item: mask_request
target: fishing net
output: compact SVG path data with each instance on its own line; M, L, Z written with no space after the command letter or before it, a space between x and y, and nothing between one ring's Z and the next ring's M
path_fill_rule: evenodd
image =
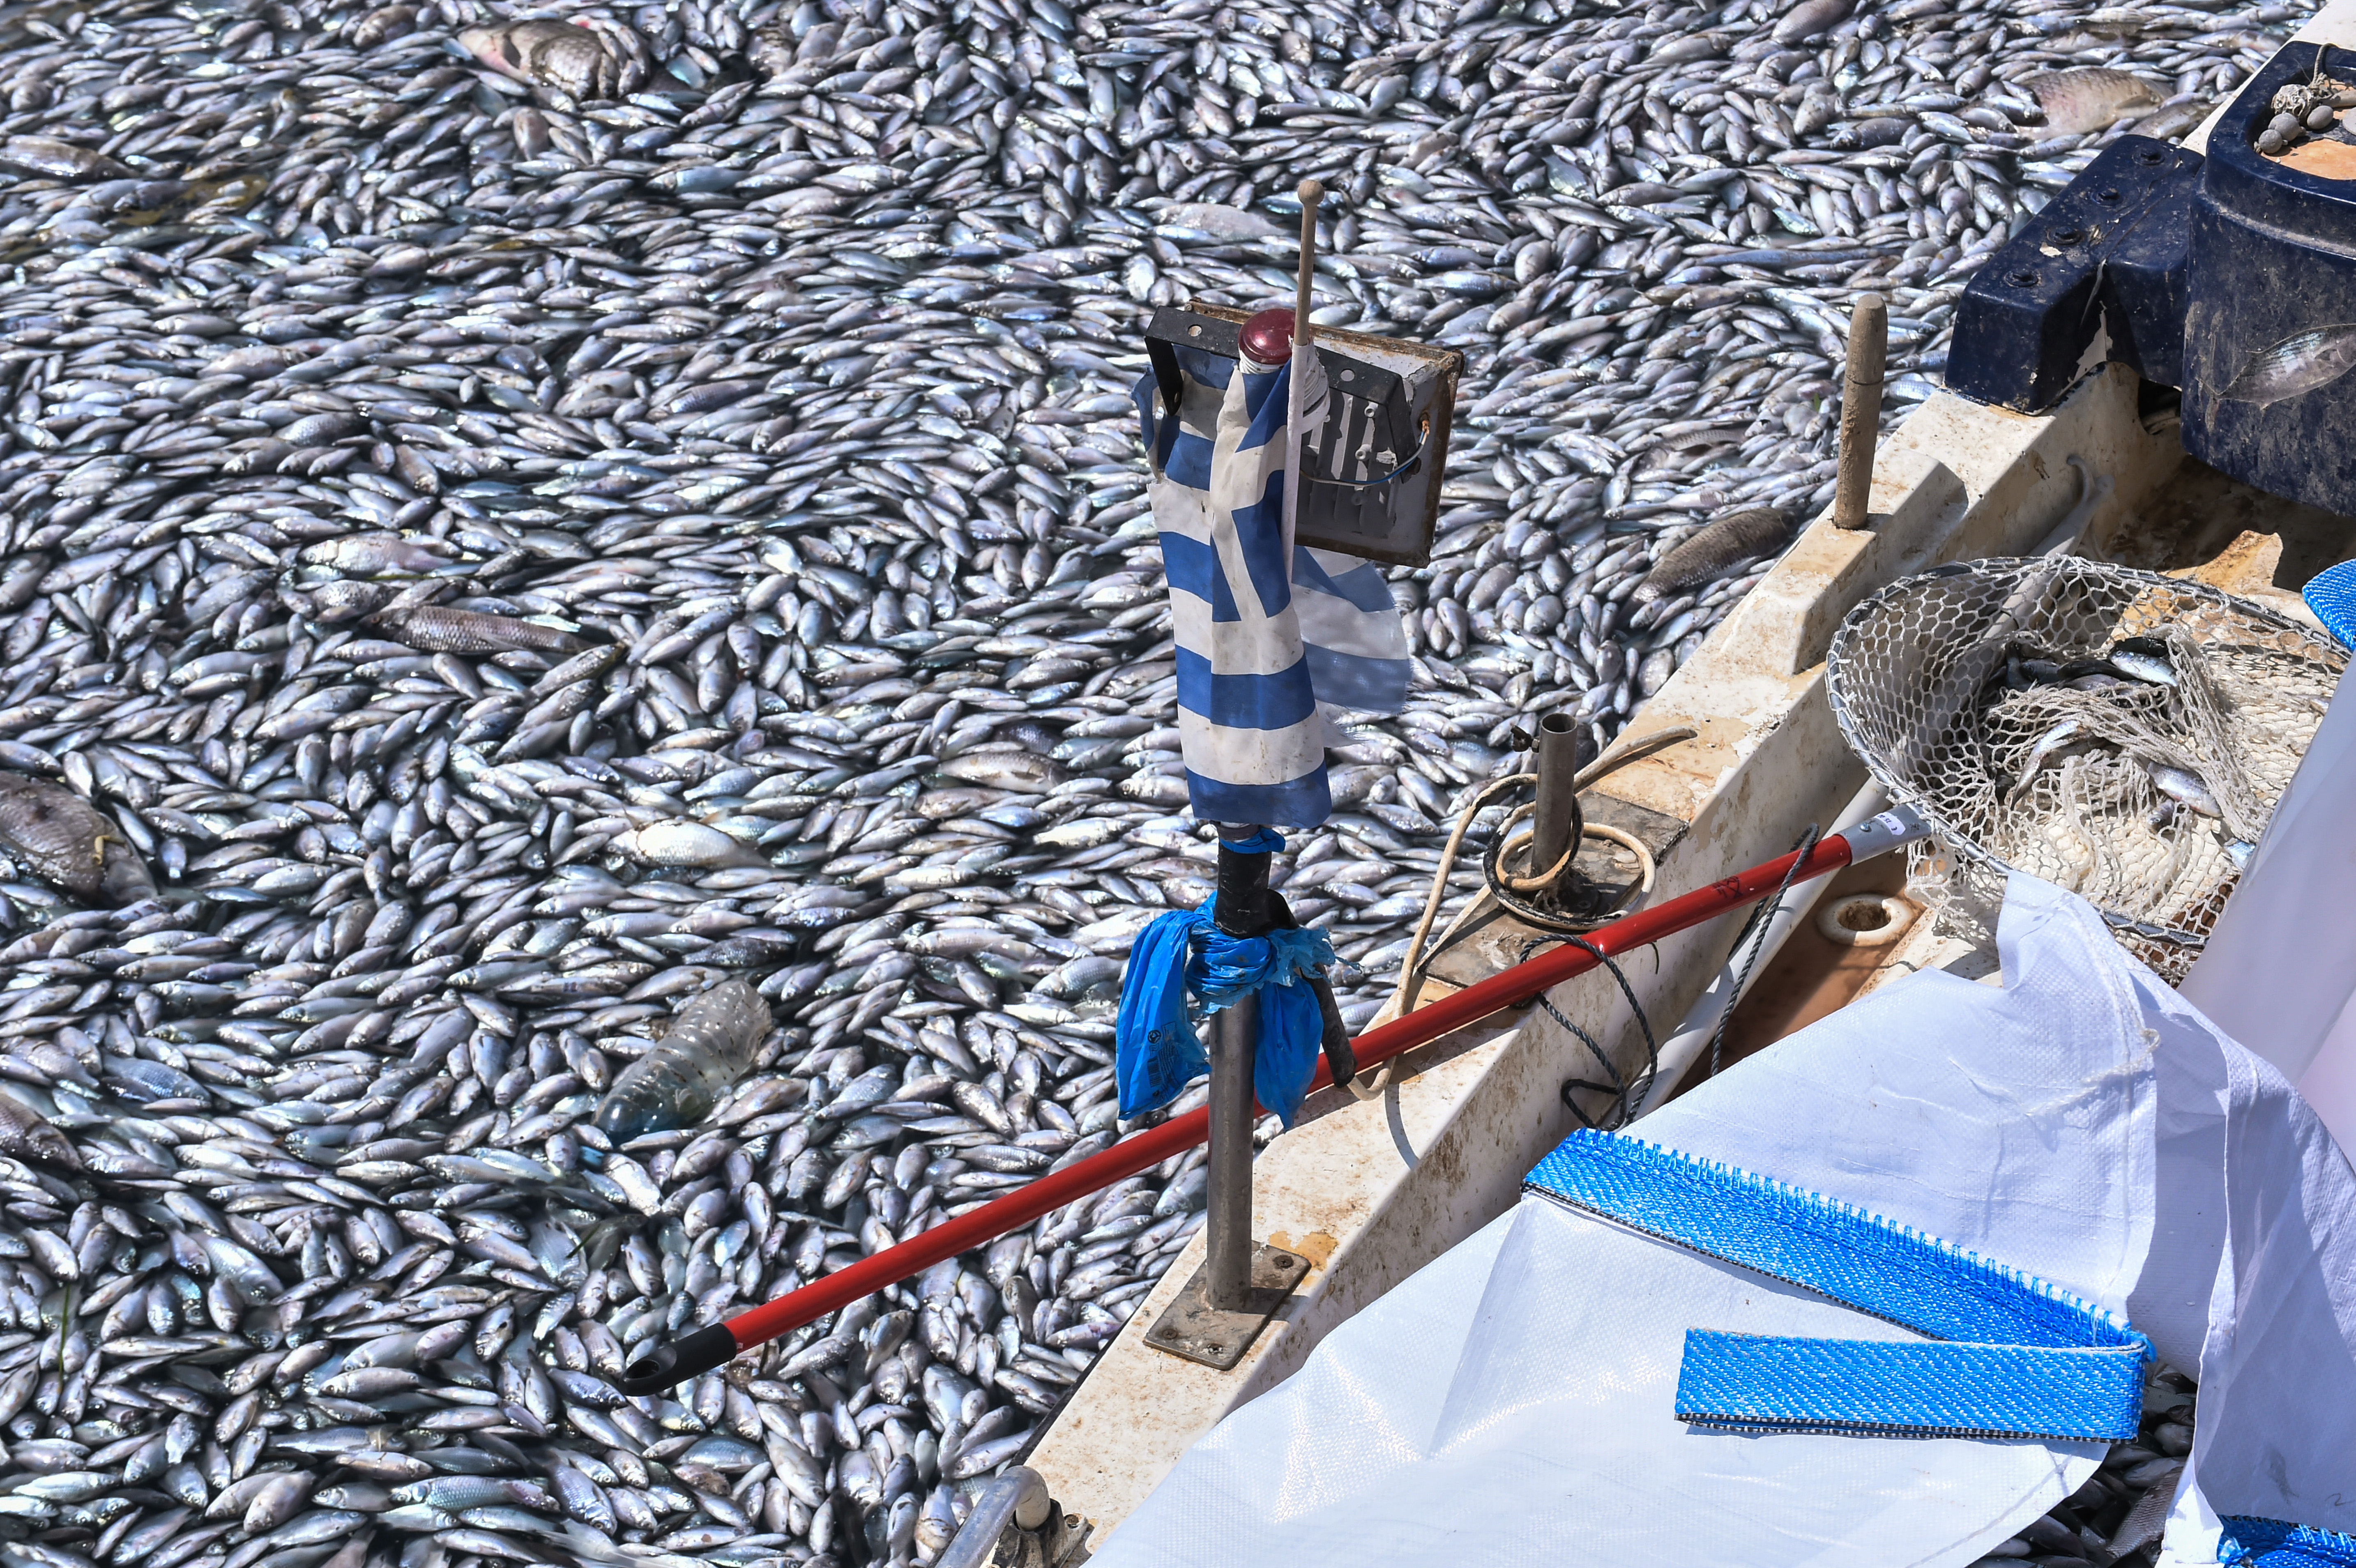
M2169 980L2180 979L2199 951L2319 725L2348 655L2323 637L2268 610L2199 584L2064 556L1955 564L1895 584L1858 604L1835 636L1827 661L1828 697L1846 738L1893 800L1916 805L1938 829L1942 842L1913 856L1909 886L1951 934L1987 943L2008 871L2018 869L2076 892L2100 909L2121 942Z

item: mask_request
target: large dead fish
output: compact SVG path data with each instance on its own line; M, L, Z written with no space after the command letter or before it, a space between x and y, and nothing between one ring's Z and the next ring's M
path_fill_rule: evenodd
M443 606L391 606L374 615L370 623L412 647L424 652L488 653L519 650L571 653L584 648L583 639L551 626L515 618Z
M548 19L529 19L461 30L457 41L485 65L517 81L560 89L578 98L611 99L632 88L625 63L609 49L597 34L577 24Z
M1791 520L1772 509L1759 508L1739 511L1715 521L1669 552L1633 591L1639 602L1673 597L1726 576L1732 567L1779 550L1793 537Z
M0 144L0 165L23 170L29 174L69 182L132 178L133 169L102 153L53 138L36 136L14 136Z
M2089 66L2038 75L2027 84L2045 113L2049 130L2061 134L2083 134L2106 129L2123 118L2158 106L2163 96L2153 85L2126 71Z
M42 1116L11 1094L0 1092L0 1154L68 1171L80 1171L81 1162L71 1143Z
M148 869L117 827L80 795L61 786L12 773L0 773L0 842L37 875L85 899L122 906L155 897L156 890Z

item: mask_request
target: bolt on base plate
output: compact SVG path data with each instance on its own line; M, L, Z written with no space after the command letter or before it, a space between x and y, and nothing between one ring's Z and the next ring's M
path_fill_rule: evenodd
M1206 1300L1206 1269L1198 1269L1144 1337L1150 1347L1224 1371L1237 1365L1309 1269L1307 1260L1259 1242L1253 1254L1250 1289L1245 1306L1239 1310L1214 1309Z

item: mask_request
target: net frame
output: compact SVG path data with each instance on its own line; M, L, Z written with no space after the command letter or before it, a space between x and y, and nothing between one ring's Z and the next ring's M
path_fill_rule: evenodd
M1826 658L1826 695L1844 738L1893 801L1913 805L1935 828L1944 850L1912 855L1909 887L1953 933L1986 943L2009 873L2021 870L2082 890L2124 945L2171 980L2190 967L2239 875L2217 821L2167 803L2158 793L2152 764L2192 773L2233 826L2254 842L2305 751L2350 655L2329 639L2276 612L2203 584L2070 555L1954 562L1888 585L1853 607L1835 632ZM2057 686L2008 686L2025 650L2058 660L2094 659L2131 636L2164 643L2180 668L2178 685L2054 695ZM2033 725L2073 715L2096 718L2093 734L2062 738L2036 756Z

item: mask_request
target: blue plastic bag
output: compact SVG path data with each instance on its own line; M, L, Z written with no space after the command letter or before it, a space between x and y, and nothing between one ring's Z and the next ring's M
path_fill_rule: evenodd
M1208 1068L1207 1054L1188 1016L1188 994L1201 1000L1206 1015L1252 999L1260 1010L1253 1082L1258 1101L1290 1127L1314 1072L1322 1043L1323 1015L1307 977L1336 960L1328 938L1315 929L1276 929L1260 938L1235 939L1215 928L1215 897L1194 910L1162 914L1147 926L1130 956L1117 1023L1116 1075L1123 1120L1168 1104Z

